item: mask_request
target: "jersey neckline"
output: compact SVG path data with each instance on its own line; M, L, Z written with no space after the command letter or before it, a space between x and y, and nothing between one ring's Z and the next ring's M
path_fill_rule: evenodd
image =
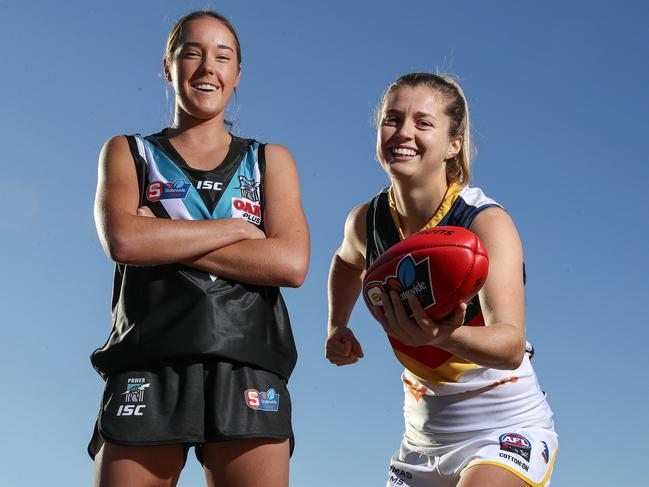
M426 224L415 233L432 228L437 225L450 210L455 201L464 188L464 187L454 182L449 183L445 194L440 204ZM388 199L390 212L394 225L398 232L400 240L406 239L405 232L397 211L393 187L391 185L388 190Z
M236 136L230 133L231 138L227 152L224 158L215 166L208 169L195 168L188 164L186 161L173 145L166 134L168 128L166 128L150 136L171 159L180 167L187 170L205 173L213 173L227 167L232 163L237 163L241 161L248 147L250 139L244 139Z

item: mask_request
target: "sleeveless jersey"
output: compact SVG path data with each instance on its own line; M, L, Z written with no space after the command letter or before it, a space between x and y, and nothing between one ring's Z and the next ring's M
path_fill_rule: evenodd
M528 357L533 353L528 343L526 356L521 367L515 371L492 369L480 366L439 348L432 346L409 347L393 337L389 338L393 351L412 379L413 388L425 385L420 391L435 395L448 395L496 385L504 381L517 381L523 377L534 376ZM369 202L366 224L367 241L366 248L366 269L386 250L404 238L391 189L386 188ZM451 183L440 206L423 230L439 225L470 227L475 217L482 211L491 207L501 207L498 203L487 197L479 188L467 187L462 188ZM464 325L473 326L484 326L484 321L477 295L468 304Z
M277 287L253 285L229 280L178 264L139 266L117 263L115 268L112 305L112 329L106 344L92 353L91 363L103 377L146 364L183 356L215 356L225 360L244 363L271 371L288 380L297 359L297 355L286 306ZM147 205L158 218L189 220L228 218L242 218L263 229L265 146L256 141L233 136L227 156L217 168L210 170L192 169L174 149L163 132L143 138L138 135L127 137L136 166L140 193L140 205Z

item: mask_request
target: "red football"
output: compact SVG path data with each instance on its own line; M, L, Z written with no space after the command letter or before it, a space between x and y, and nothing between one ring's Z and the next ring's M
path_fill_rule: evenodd
M467 302L477 294L486 280L489 266L487 252L478 236L466 228L451 226L439 226L410 236L391 247L376 260L367 271L363 283L363 296L368 307L381 306L380 290L397 291L406 309L410 313L407 298L408 294L415 293L430 318L434 321L443 319L456 309L460 303Z

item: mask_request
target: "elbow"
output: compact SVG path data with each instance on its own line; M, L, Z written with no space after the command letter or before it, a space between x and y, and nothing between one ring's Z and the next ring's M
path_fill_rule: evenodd
M523 361L524 353L520 353L522 354L513 355L507 362L503 364L503 369L508 370L514 370L518 369L521 365Z
M523 361L526 348L524 338L521 343L517 343L515 347L513 347L511 352L504 362L502 368L506 370L513 370L518 369L521 365Z
M129 259L128 257L129 253L125 246L119 245L114 243L109 245L107 249L107 253L110 259L116 263L127 264Z
M308 264L307 262L294 262L291 264L286 266L286 273L284 277L284 286L287 287L297 288L301 286L304 282L307 276Z
M107 253L110 259L117 263L126 264L134 264L136 260L135 247L128 239L114 235L113 235L108 238L105 247Z

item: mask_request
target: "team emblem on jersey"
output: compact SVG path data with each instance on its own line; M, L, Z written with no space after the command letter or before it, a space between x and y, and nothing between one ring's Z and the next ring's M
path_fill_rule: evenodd
M270 388L266 392L255 389L247 389L244 393L245 401L248 407L254 410L277 412L279 407L279 402L280 396L275 392L274 388Z
M150 383L147 383L145 378L127 378L127 390L121 393L124 398L124 402L130 404L124 404L120 405L117 412L117 416L141 416L144 414L143 410L147 407L141 402L144 402L144 395L146 390L150 387Z
M413 294L418 298L423 308L425 309L435 304L435 298L431 282L430 270L428 257L424 258L420 262L416 262L412 256L408 254L400 260L397 266L395 275L388 276L382 281L371 281L365 285L365 292L369 300L373 305L378 306L383 304L380 297L382 289L387 293L391 290L395 290L398 294L407 312L412 314L408 301L408 295Z
M260 193L259 195L260 182L253 179L249 179L245 177L240 175L239 177L239 181L241 185L238 189L240 189L242 198L250 200L257 203L260 201Z
M150 383L147 383L145 378L128 378L127 381L127 387L126 391L121 394L125 396L125 402L130 402L139 403L144 401L144 394L146 389L150 387Z
M542 441L543 446L543 450L541 453L544 460L546 464L549 462L549 449L547 443L544 441Z
M530 461L531 451L531 443L524 437L515 433L502 434L499 438L500 446L501 450L515 453L523 457L526 461Z
M182 179L178 179L172 183L165 183L161 181L155 181L148 184L146 194L149 201L155 202L159 200L170 199L183 199L187 196L191 183Z
M232 197L232 218L241 218L247 220L247 221L256 225L260 225L261 221L261 206L253 201L243 198Z

